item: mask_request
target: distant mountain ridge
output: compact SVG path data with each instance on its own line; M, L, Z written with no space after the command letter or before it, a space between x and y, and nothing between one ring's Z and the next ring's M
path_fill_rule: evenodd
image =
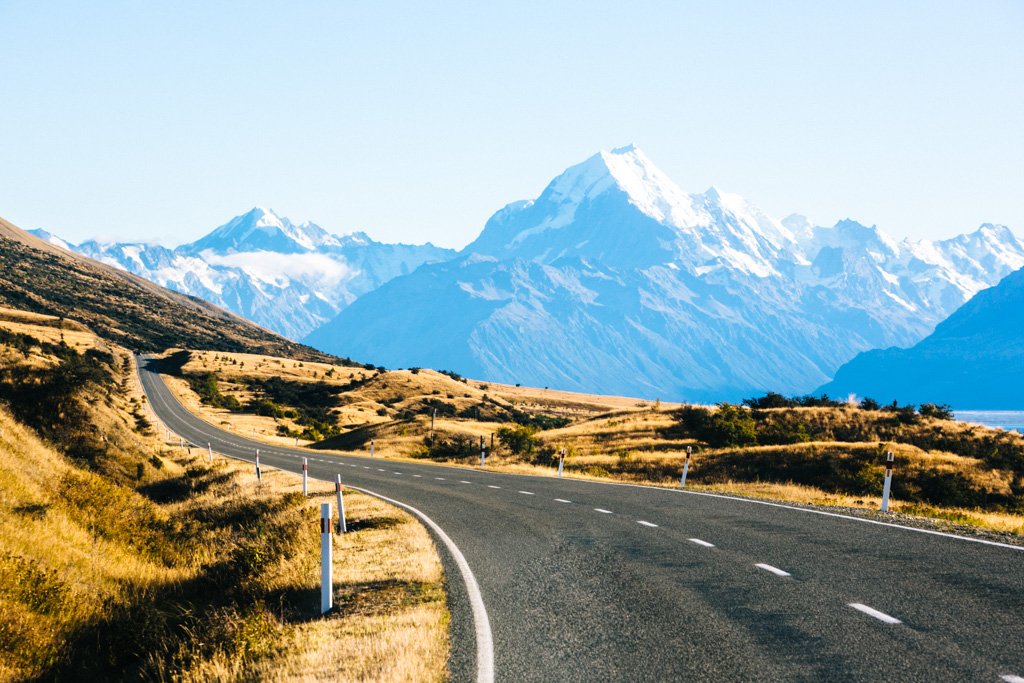
M93 260L41 239L0 218L0 306L68 318L84 323L101 337L130 349L158 352L174 347L246 352L312 360L332 360L326 354L290 341L205 301L168 290L144 278Z
M478 238L451 260L425 266L364 295L304 340L315 347L391 366L445 367L483 379L595 392L696 400L734 399L768 389L803 394L826 382L842 363L866 349L913 344L978 291L1024 265L1024 244L1004 226L984 225L974 233L943 241L898 242L879 230L847 219L830 228L817 227L798 215L777 221L740 197L713 189L693 195L681 190L639 150L630 146L595 155L556 177L535 200L512 202L493 215Z
M839 369L834 379L819 390L834 396L854 393L862 397L869 396L883 402L895 400L912 403L933 402L949 404L959 409L1005 409L1018 410L1024 408L1024 268L1007 276L995 286L980 292L937 326L933 333L910 348L893 348L863 352Z
M423 263L451 258L455 251L428 245L386 244L374 241L362 231L339 237L312 223L296 224L266 208L257 207L235 218L194 242L174 248L142 243L107 243L90 240L74 246L44 230L32 231L38 237L101 262L141 276L170 289L205 299L292 339L298 339L330 319L359 296L398 275L407 274Z

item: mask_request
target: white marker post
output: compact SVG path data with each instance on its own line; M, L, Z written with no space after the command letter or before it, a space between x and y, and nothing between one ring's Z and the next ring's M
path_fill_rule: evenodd
M480 448L481 466L485 466L486 455L484 442L484 438L481 434L480 439Z
M375 443L375 441L371 439L370 446L370 458L374 457Z
M566 449L567 448L563 447L560 452L559 464L558 465L557 476L562 478L563 473L564 461L566 454Z
M182 448L184 447L184 442L182 437L179 437L179 447Z
M347 533L347 527L345 511L342 490L341 478L340 474L336 474L336 496L339 513L338 528L338 533Z
M332 548L332 511L330 503L322 503L321 508L321 614L325 614L333 608Z
M213 463L213 459L212 444L208 442L208 451L209 461L212 466Z
M303 495L308 497L308 460L304 456L302 464L302 477L303 475L302 485Z
M686 455L682 472L680 482L680 487L685 488L692 452L692 447L687 445Z
M437 409L433 408L432 412L431 423L431 438L433 437L435 426L436 415Z
M259 457L259 451L260 450L256 449L255 456L255 470L258 481L261 482L262 479L261 475L261 471Z
M886 457L886 465L882 496L881 511L886 513L888 510L890 493L894 462L894 452L888 451Z

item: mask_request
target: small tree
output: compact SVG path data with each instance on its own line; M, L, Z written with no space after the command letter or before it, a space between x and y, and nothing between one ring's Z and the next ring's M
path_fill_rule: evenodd
M923 416L943 420L950 420L954 419L954 415L952 407L946 404L922 403L917 411Z
M499 442L505 447L514 455L528 455L539 445L539 441L535 436L537 430L532 427L521 425L501 427L496 433Z

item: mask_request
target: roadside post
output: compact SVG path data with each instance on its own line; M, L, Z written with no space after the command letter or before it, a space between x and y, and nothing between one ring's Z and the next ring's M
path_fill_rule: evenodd
M322 503L321 508L321 614L325 614L333 608L332 548L332 512L331 503Z
M692 447L687 445L686 455L682 472L680 482L680 487L685 488L692 452Z
M213 459L212 444L208 442L208 451L209 461L212 466L213 463Z
M262 481L260 464L259 457L259 451L260 450L256 449L255 456L255 470L258 481L260 482Z
M338 533L347 533L347 525L343 498L341 478L340 474L336 474L336 497L339 514L338 527Z
M305 457L303 457L302 466L302 486L303 496L308 496L308 459Z
M484 437L481 434L480 439L480 448L481 466L485 466L486 457Z
M566 448L562 446L560 453L557 474L559 478L563 476L564 461L566 454Z
M882 496L881 509L882 512L887 512L888 510L894 462L894 453L890 450L886 455L886 465Z
M370 445L370 458L374 457L375 445L375 441L371 438Z
M432 411L431 421L431 425L430 434L432 440L435 428L436 413L438 411L435 407Z

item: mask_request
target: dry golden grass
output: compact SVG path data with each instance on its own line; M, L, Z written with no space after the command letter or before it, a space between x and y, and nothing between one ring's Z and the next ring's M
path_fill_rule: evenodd
M346 500L355 529L349 536L335 536L336 592L340 609L325 619L318 618L319 498L315 495L296 507L301 478L268 468L258 487L248 466L220 459L211 469L203 455L165 445L161 428L147 431L143 397L129 353L111 346L116 368L126 368L111 395L88 398L89 421L107 451L91 471L71 462L0 407L0 682L78 671L76 662L112 634L126 644L144 636L155 650L151 661L130 664L162 679L205 681L230 679L394 681L442 680L446 674L448 623L439 558L425 529L403 512L354 492ZM274 553L244 591L254 599L252 611L226 603L204 614L202 588L212 567L237 561L238 553L255 541L255 558L265 551L245 528L257 529L271 548L296 546L297 552ZM162 640L132 622L150 610L175 609L181 600L193 605L189 625ZM3 360L46 368L57 361L36 350L29 354L0 354ZM219 532L210 518L241 526ZM313 490L334 493L328 483ZM291 528L294 536L274 540Z
M16 334L24 334L52 344L59 344L62 340L69 346L81 352L90 349L108 350L107 345L86 327L72 320L61 320L57 317L0 307L0 328Z

